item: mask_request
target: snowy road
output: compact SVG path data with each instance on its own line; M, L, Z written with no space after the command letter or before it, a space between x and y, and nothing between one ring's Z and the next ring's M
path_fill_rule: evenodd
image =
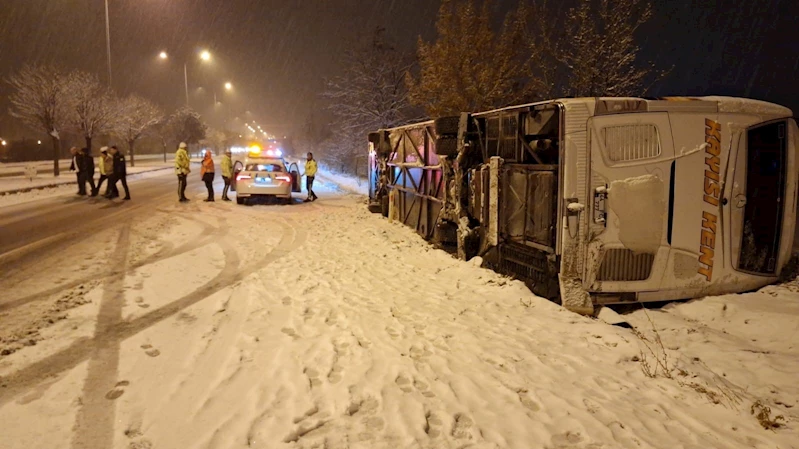
M646 347L630 331L575 315L532 295L523 285L432 249L406 228L367 212L360 196L340 191L322 180L319 201L307 205L245 207L223 202L179 204L165 192L141 207L67 245L40 251L34 263L22 263L0 281L0 447L5 448L449 448L797 448L799 352L789 335L754 333L745 345L716 329L726 318L716 301L680 305L660 324L661 312L653 314L673 362L689 357L674 378L644 376L640 356ZM768 323L764 298L779 301L787 331L799 313L799 295L787 287L770 287L777 296L758 293L760 320ZM786 418L780 429L764 430L748 409L758 399ZM729 316L731 326L750 314L747 297L740 294ZM701 358L726 379L712 384L690 361ZM687 332L701 314L717 325ZM768 378L751 375L764 368ZM727 350L729 361L716 354Z
M0 262L4 257L10 257L9 252L24 253L20 248L40 242L38 246L43 246L41 241L45 239L57 240L64 244L72 244L78 236L91 236L96 230L125 220L141 212L141 208L147 208L160 203L173 200L176 196L176 180L170 169L157 172L131 176L128 182L134 201L124 202L120 199L109 201L100 196L92 198L75 195L52 196L34 201L24 202L0 208ZM205 190L199 179L199 175L195 174L190 184L191 192L198 193ZM61 193L77 191L76 185L69 185L58 189ZM124 195L121 183L117 185ZM33 196L42 192L22 195ZM106 188L105 182L101 190Z

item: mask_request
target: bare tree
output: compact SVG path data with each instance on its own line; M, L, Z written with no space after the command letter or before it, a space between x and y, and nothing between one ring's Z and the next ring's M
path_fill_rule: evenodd
M568 72L568 93L575 96L613 96L642 95L646 89L645 84L648 78L653 77L660 79L666 73L656 71L652 62L640 66L636 60L641 50L634 35L642 25L652 17L652 7L649 0L581 0L580 5L568 11L566 27L569 44L559 46L558 59L565 65Z
M92 147L92 139L98 136L109 134L115 129L121 110L117 100L114 95L107 87L100 83L97 75L76 70L68 75L65 87L70 111L68 118L68 127L82 135L90 152Z
M65 122L67 113L66 100L64 93L65 76L60 69L50 66L25 66L20 71L9 78L8 82L14 90L10 98L11 105L10 114L19 119L30 128L46 132L51 135L53 146L54 175L59 177L60 142L59 131Z
M476 0L482 4L477 6L474 0L442 0L436 24L437 36L435 42L427 43L420 38L418 45L420 72L418 77L408 72L407 79L413 103L424 107L430 116L440 116L466 111L477 111L507 105L519 101L527 95L527 85L530 76L528 51L523 42L526 10L524 6L506 16L504 23L498 32L493 29L490 0Z
M131 166L134 166L134 149L135 143L149 131L164 119L164 113L160 108L150 101L136 95L131 95L123 100L120 106L120 116L116 123L115 134L121 138L127 143Z
M410 103L409 94L404 78L406 73L414 67L415 61L413 55L398 50L385 35L385 28L377 27L368 38L356 45L343 56L346 69L342 75L328 81L323 96L330 100L330 111L335 119L333 125L335 132L330 143L339 162L349 161L363 146L367 133L376 129L396 126L419 116Z

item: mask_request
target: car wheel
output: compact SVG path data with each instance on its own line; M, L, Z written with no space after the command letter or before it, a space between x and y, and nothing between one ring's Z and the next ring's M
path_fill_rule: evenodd
M237 204L240 205L244 204L244 199L240 197L237 197L236 200Z

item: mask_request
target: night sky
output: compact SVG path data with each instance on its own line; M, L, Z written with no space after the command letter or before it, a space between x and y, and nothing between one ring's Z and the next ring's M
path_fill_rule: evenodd
M112 48L113 87L122 94L136 92L157 101L170 110L184 103L183 62L188 62L192 106L210 115L214 90L223 104L217 113L257 120L264 128L277 134L290 133L313 109L325 106L318 95L326 77L336 76L342 68L340 54L357 39L359 33L368 33L377 25L384 26L401 47L414 48L418 35L431 39L439 2L430 0L109 0ZM662 68L674 67L669 75L650 89L650 96L716 94L746 96L777 102L799 111L799 3L793 0L755 1L704 1L654 0L655 16L641 33L644 56ZM26 63L49 63L96 72L107 81L104 0L0 0L0 76L3 80ZM0 136L18 137L21 131L15 120L7 116L9 88L4 81L0 87ZM196 51L207 48L215 56L211 64L200 62ZM495 0L498 10L512 8L517 1ZM236 89L228 94L221 86L230 80ZM171 55L167 62L156 58L163 49Z

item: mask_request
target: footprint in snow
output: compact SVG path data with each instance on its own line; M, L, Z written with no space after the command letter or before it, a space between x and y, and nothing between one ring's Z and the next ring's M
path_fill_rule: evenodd
M306 368L303 373L308 377L311 388L319 387L322 383L319 377L320 374L318 370L311 368Z
M410 357L417 360L422 358L431 356L433 353L423 347L414 345L410 348L409 353Z
M286 334L292 337L297 337L297 335L296 331L292 328L282 328L281 331Z
M159 350L152 347L153 346L148 344L145 344L141 345L141 348L145 350L145 354L146 354L151 357L156 357L160 355L160 351Z
M111 390L105 395L106 399L111 400L115 400L120 397L124 394L124 387L131 385L129 381L124 380L118 382L115 386L115 388Z
M395 382L404 393L410 393L414 390L411 386L411 380L403 375L401 375L396 378Z
M425 413L425 425L424 430L427 435L432 438L436 438L442 434L443 420L430 412Z
M336 362L332 367L329 375L328 376L328 380L333 384L340 382L342 379L343 367Z
M534 400L530 398L526 392L520 392L519 397L521 404L526 408L534 412L539 411L540 407Z
M429 390L429 386L424 382L415 379L414 383L414 387L424 396L430 398L435 397L435 394L431 391Z
M567 431L566 433L554 435L552 438L552 443L557 447L572 447L577 444L582 442L583 438L579 432L575 432Z
M292 299L289 297L284 297L282 300L282 304L286 306L288 306L292 304Z
M463 414L456 414L454 418L455 418L455 423L452 430L452 436L458 439L473 439L472 430L474 424L473 420L469 417Z
M396 340L399 336L400 338L400 333L396 330L393 328L390 327L386 329L386 330L389 336L394 340Z

